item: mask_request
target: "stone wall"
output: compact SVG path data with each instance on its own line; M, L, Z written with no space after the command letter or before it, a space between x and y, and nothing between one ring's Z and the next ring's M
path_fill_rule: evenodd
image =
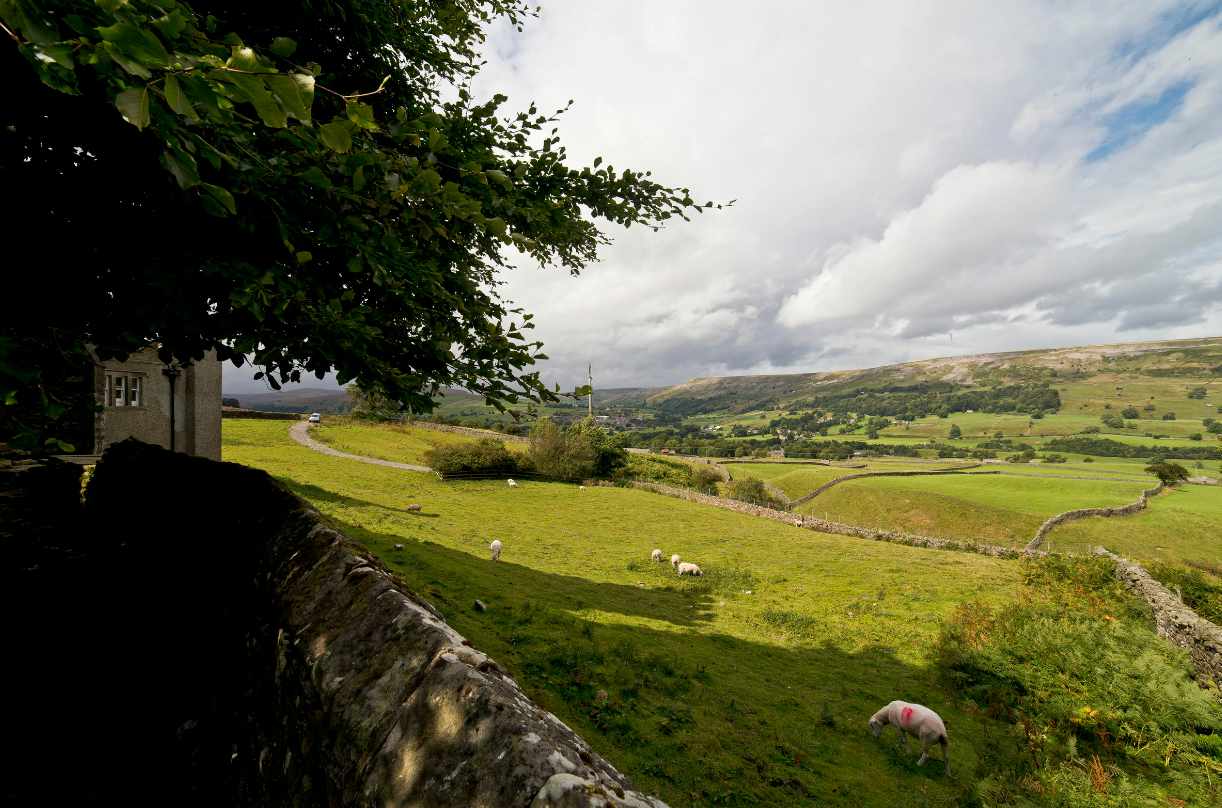
M959 474L965 473L968 469L979 468L980 462L952 469L924 471L888 471L866 472L842 476L823 484L812 492L792 501L791 507L799 505L812 500L830 488L850 480L873 477L902 477ZM1000 471L973 472L979 474L1000 474Z
M632 481L628 486L775 521L819 532L837 534L926 548L970 552L998 557L1017 558L1021 552L1014 548L972 541L950 539L876 529L824 520L760 506L731 499L703 494L692 490L644 481ZM605 486L612 483L598 483Z
M1040 549L1047 534L1058 525L1068 522L1090 517L1107 517L1131 515L1139 512L1147 507L1149 498L1156 495L1162 491L1164 485L1160 484L1152 488L1144 490L1136 501L1123 506L1102 508L1087 508L1068 511L1052 516L1041 525L1025 549L1028 553Z
M0 785L9 804L99 802L244 806L593 807L665 808L662 802L631 791L629 782L556 717L534 704L496 662L477 650L366 551L329 526L313 509L258 470L185 456L128 440L103 455L88 486L83 524L65 531L87 554L77 566L38 566L34 577L4 591L6 609L20 609L30 631L6 642L6 675L24 680L2 683L21 703L16 719L6 715L6 731L30 743L30 760L8 759L18 774ZM212 500L213 519L198 519L201 497ZM58 769L72 772L71 783L55 775Z
M222 409L222 418L243 419L289 420L296 421L301 420L307 416L302 413L263 411L227 407Z
M1114 563L1117 577L1132 591L1144 600L1152 609L1158 634L1178 646L1188 651L1199 677L1206 683L1222 687L1222 628L1199 616L1138 565L1101 548L1097 548L1096 553L1110 558Z

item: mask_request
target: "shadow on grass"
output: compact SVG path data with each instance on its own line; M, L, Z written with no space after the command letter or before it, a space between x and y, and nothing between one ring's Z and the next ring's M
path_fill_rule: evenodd
M543 572L513 563L491 561L441 545L378 532L330 518L338 529L376 552L405 585L434 604L454 628L511 672L530 696L572 726L644 790L656 793L674 807L714 805L972 805L975 781L1006 769L1016 749L1007 727L958 707L930 669L905 663L879 644L849 652L830 643L787 645L761 625L759 642L706 630L714 615L711 591L644 588ZM904 751L892 732L876 741L867 730L868 717L896 697L930 705L948 721L955 775L946 776L938 751L927 766L918 768L919 743ZM588 610L620 616L587 620ZM486 604L486 612L475 608L476 598Z

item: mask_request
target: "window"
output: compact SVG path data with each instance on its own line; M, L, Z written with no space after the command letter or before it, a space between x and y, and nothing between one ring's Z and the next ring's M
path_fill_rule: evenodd
M143 374L106 373L106 405L110 407L141 407L143 402Z

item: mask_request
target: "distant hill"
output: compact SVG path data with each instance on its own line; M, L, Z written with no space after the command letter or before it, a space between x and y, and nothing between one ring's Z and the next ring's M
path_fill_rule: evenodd
M311 388L294 388L273 392L238 394L225 394L225 398L233 398L238 400L243 408L260 411L306 413L310 412L347 413L353 405L346 390Z
M1103 385L1134 378L1182 379L1186 384L1196 380L1222 379L1222 336L1188 340L1118 344L985 354L931 359L867 369L831 372L698 378L654 393L646 399L649 408L684 416L707 413L791 409L805 409L821 399L937 383L965 389L1036 383L1056 385L1072 382L1093 382Z

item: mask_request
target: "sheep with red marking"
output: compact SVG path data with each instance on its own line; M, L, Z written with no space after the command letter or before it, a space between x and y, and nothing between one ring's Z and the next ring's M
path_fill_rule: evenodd
M917 765L923 765L928 759L930 745L937 744L941 746L946 774L950 773L946 727L939 715L932 710L922 705L897 700L891 702L873 715L869 721L869 727L875 738L879 737L886 725L894 725L898 730L905 749L907 748L907 736L912 735L922 742L922 753Z

